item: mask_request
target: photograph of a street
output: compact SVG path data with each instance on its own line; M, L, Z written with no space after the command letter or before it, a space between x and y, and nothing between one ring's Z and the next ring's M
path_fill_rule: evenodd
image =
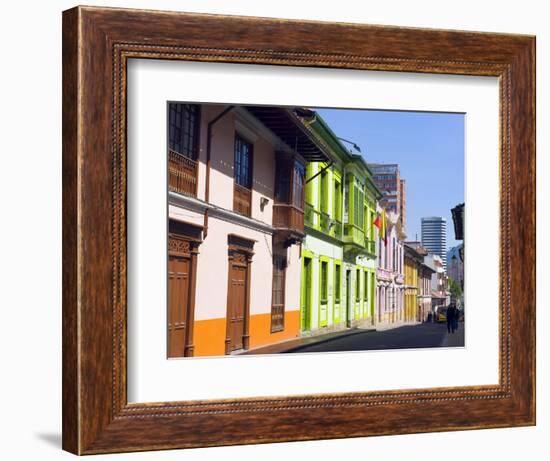
M168 219L167 278L167 358L286 353L313 353L448 347L464 347L465 312L464 289L464 114L275 106L210 104L167 102L168 147L167 158Z

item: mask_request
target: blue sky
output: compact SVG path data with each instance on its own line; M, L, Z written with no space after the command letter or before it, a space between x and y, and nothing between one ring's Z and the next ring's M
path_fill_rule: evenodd
M425 216L442 216L447 218L447 244L449 248L460 243L454 239L454 231L450 209L460 203L464 202L464 114L338 109L316 109L338 136L356 142L367 162L380 163L399 163L401 177L406 180L406 199L407 203L406 230L408 240L420 239L420 219Z

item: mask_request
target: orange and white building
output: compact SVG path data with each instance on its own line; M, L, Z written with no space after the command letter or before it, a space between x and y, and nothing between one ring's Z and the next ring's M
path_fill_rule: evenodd
M301 243L304 236L304 198L305 168L308 161L328 161L327 149L312 136L298 109L255 106L240 106L168 103L168 233L168 285L167 348L169 357L225 355L298 337L300 333L300 303Z

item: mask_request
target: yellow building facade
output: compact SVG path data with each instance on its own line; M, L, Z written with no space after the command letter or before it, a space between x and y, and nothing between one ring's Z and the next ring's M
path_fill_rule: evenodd
M419 316L418 313L418 270L419 266L422 262L422 256L417 253L414 248L412 248L405 244L404 264L405 272L405 301L404 322L411 322L417 320Z

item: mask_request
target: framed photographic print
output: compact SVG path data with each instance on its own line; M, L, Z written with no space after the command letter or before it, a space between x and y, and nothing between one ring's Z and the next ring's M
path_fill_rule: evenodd
M84 454L531 425L535 424L535 38L527 36L87 7L79 7L63 12L63 449Z

